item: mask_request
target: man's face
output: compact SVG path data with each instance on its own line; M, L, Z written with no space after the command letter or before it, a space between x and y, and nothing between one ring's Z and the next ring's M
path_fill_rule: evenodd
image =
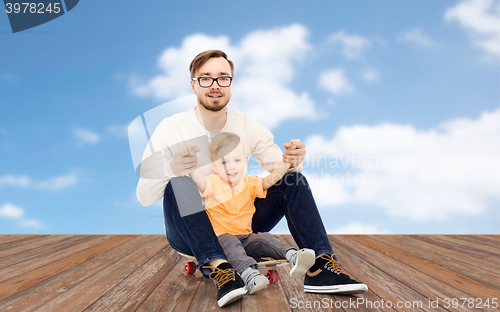
M198 103L206 109L212 111L220 111L227 105L231 97L232 88L232 84L228 87L220 87L216 81L214 81L211 87L204 88L199 85L198 81L191 81L191 85L194 93L197 95ZM222 56L217 58L211 58L201 66L195 74L195 78L202 77L209 77L216 78L224 76L232 76L230 65Z
M244 154L243 148L241 142L235 149L220 159L217 160L212 163L213 168L223 181L227 183L230 182L234 188L238 184L244 173L246 168L247 163L246 158Z

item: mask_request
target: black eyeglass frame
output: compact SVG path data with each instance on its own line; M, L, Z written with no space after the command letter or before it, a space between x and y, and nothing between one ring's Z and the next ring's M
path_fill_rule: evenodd
M215 80L219 86L220 87L227 87L231 86L233 78L234 77L228 76L222 76L217 78L209 77L202 77L192 78L193 81L197 80L200 87L204 88L208 88L212 86ZM208 78L212 79L212 83L208 86L201 86L200 78L201 79L205 79ZM221 86L218 80L222 78L229 78L230 80L230 82L228 86Z

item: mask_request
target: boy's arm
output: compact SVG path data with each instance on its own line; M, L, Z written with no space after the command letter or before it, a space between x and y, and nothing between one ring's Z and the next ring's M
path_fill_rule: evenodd
M291 164L281 161L279 165L274 169L272 173L271 173L264 178L263 177L262 185L264 190L268 189L281 179L287 172L290 167Z
M287 172L291 165L290 163L286 163L282 161L281 161L277 167L273 170L273 172L266 176L262 181L263 189L266 190L272 186L282 178ZM296 149L300 144L300 140L295 140L295 139L290 141L291 146L286 149Z
M205 177L200 173L198 168L197 167L190 175L190 176L196 184L202 193L204 192L207 185L207 182Z
M205 177L200 173L198 168L197 168L192 172L191 171L190 176L196 184L199 189L203 192L204 192L207 184ZM183 147L179 150L178 154L183 157L196 157L196 153L200 150L195 146L188 145Z

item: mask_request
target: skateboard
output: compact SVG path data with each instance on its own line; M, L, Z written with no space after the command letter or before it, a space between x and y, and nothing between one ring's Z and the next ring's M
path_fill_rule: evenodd
M267 269L269 270L264 275L269 279L269 283L275 283L279 281L279 274L276 267L285 265L289 264L287 260L276 260L268 258L262 259L256 259L258 268L258 270ZM185 265L184 270L186 274L190 275L195 273L197 265L194 261L188 261ZM191 256L183 255L192 259L195 258Z

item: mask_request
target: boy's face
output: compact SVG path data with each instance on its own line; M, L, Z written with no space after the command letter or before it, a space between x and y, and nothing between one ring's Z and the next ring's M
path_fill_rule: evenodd
M222 158L212 162L212 166L216 172L221 178L226 183L230 182L233 187L236 186L242 177L246 168L247 161L246 160L241 143L232 151L226 155Z

